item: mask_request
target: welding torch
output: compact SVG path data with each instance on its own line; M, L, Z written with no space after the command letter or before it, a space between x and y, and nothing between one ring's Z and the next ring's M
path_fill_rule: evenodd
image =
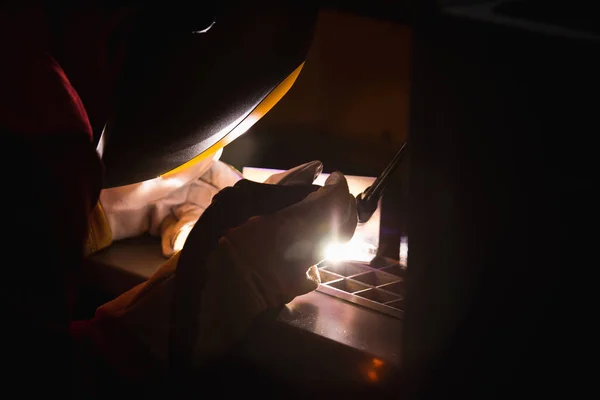
M405 141L392 160L383 171L369 187L363 192L356 196L358 217L358 223L364 223L368 221L377 209L379 201L385 188L389 184L390 177L402 160L404 155L407 144L407 141Z

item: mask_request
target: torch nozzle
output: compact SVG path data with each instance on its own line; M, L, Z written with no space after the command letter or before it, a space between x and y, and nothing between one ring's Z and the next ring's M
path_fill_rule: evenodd
M389 183L390 177L402 160L407 145L407 141L405 141L392 160L383 171L376 179L373 184L360 194L356 196L357 204L358 219L360 223L367 222L376 210L380 199L386 186Z

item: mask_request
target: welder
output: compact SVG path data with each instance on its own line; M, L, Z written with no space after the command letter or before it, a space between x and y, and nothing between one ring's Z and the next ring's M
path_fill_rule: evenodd
M356 204L341 173L333 173L322 188L311 184L323 167L320 162L309 162L261 184L249 182L219 160L221 149L253 125L288 91L301 71L313 31L317 9L311 2L218 2L218 6L203 2L73 1L24 1L4 4L0 18L1 79L0 116L2 167L6 180L2 198L7 260L0 289L8 373L3 374L4 390L18 390L20 397L36 394L91 398L107 391L119 392L117 382L138 389L175 371L182 376L225 352L241 337L257 316L317 287L319 277L313 266L322 258L322 246L333 238L342 241L351 237L357 224ZM92 320L73 321L84 257L110 245L113 241L145 232L163 236L164 265L147 281L99 308ZM215 187L203 193L202 185Z

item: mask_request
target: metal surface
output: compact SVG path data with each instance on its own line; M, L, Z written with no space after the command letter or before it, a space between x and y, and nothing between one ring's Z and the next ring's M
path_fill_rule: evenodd
M401 285L401 280L395 274L402 272L400 266L382 263L380 268L372 267L373 271L362 265L350 263L336 267L323 265L320 270L322 277L334 277L334 273L342 277L323 283L319 289L294 299L279 311L273 321L261 328L262 335L274 324L282 324L291 328L283 332L301 331L305 334L315 337L316 343L321 341L330 342L337 352L360 352L366 357L378 357L394 365L399 365L402 321L388 313L379 312L369 299L375 292L368 292L374 288L381 292L386 291L394 298L401 297L393 291L401 291L395 285ZM148 236L141 237L120 241L88 258L86 268L86 275L88 283L116 296L149 278L166 260L161 254L160 239ZM362 289L361 304L351 298L355 295L332 286L336 282L344 282L348 289L354 285ZM290 346L295 346L295 335L290 333L289 338L279 338ZM383 306L393 310L397 303L388 303ZM347 298L339 297L343 293L347 293ZM383 289L378 286L391 285Z
M405 290L403 275L404 270L399 264L397 260L387 259L378 259L370 263L346 261L329 263L325 262L318 266L321 278L321 284L317 290L321 292L400 319L403 315L402 306Z

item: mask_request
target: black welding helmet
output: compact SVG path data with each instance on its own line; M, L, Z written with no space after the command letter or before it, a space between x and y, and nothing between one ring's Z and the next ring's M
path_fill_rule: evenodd
M318 9L316 4L309 1L222 1L218 7L191 0L187 3L175 1L176 7L145 7L138 18L126 67L119 87L115 112L106 125L97 145L105 166L105 188L124 186L172 174L212 156L248 129L277 103L293 84L302 68L311 42Z

